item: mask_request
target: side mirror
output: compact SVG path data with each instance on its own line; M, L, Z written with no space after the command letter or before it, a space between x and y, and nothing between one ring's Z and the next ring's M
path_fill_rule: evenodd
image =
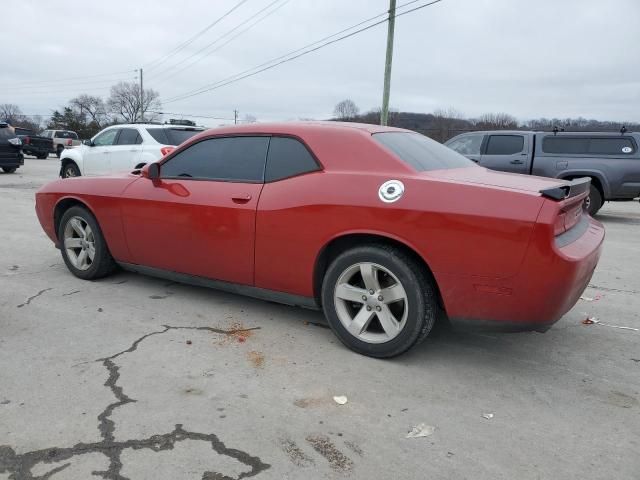
M87 139L83 141L83 144L87 146L91 146L90 147L94 146L94 145L91 139Z
M142 174L147 178L151 180L155 180L159 179L160 175L160 165L157 163L153 163L146 165L142 170Z

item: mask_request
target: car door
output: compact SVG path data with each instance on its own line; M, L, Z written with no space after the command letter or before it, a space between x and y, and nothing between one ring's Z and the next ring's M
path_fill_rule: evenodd
M120 129L115 128L111 128L100 133L92 139L91 145L84 148L82 153L83 161L83 175L90 176L107 175L111 172L110 159L111 150L116 142Z
M130 171L134 169L139 162L142 155L142 139L137 129L133 128L122 128L115 144L110 149L109 157L110 167L110 173L116 173Z
M495 170L525 174L530 174L529 141L529 136L525 134L509 134L490 134L486 142L483 146L483 150L479 164L487 168Z
M171 155L160 165L160 179L152 180L142 177L131 184L123 194L121 200L122 218L132 263L165 270L247 285L254 284L254 255L256 210L264 179L264 170L269 140L267 136L209 137Z
M485 134L479 133L469 133L460 135L446 142L446 146L463 155L475 162L479 164L481 157L481 149Z

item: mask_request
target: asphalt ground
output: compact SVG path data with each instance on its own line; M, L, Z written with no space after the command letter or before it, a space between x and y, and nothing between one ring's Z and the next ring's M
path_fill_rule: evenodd
M581 301L548 332L511 334L444 332L397 359L375 360L349 352L324 325L322 314L124 272L91 283L73 277L36 219L33 196L39 186L56 177L60 163L52 156L47 160L28 159L16 174L0 174L0 479L211 479L256 477L261 479L342 478L385 479L640 479L640 330L640 301L640 203L609 203L599 215L607 230L603 257ZM426 437L406 438L408 430L422 423L435 429ZM332 397L347 396L347 403L339 406ZM595 317L600 323L582 324L586 317Z

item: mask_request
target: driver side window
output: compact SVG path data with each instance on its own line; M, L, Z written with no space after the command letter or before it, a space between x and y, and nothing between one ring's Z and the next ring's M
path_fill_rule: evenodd
M113 129L104 132L100 134L92 141L95 146L109 146L114 144L117 136L119 132L119 129Z
M264 173L269 140L267 136L259 137L242 136L238 137L223 137L207 139L194 144L177 154L161 166L161 178L189 178L250 183L264 182Z

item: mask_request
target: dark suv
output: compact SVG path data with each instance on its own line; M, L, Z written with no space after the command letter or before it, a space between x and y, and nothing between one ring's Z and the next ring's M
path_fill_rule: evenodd
M21 150L22 142L17 136L14 129L10 125L5 122L0 122L0 168L6 173L14 173L16 169L24 164L24 157Z

